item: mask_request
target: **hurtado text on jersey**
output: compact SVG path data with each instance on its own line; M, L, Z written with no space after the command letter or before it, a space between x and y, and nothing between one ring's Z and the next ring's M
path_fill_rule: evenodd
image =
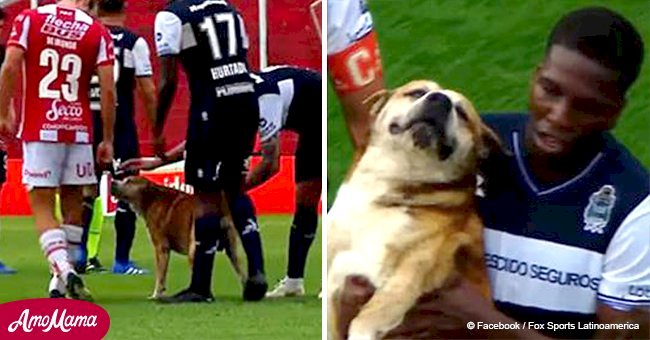
M242 62L237 62L224 65L211 68L211 73L214 80L223 79L229 77L248 73L248 70L246 64Z

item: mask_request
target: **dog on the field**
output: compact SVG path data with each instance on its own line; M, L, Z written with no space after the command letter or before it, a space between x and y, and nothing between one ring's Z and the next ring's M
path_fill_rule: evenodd
M116 198L128 202L138 214L145 219L148 231L155 250L155 287L151 297L153 300L161 297L164 292L170 252L172 250L183 255L187 255L191 269L195 251L194 226L194 218L199 212L193 196L177 190L158 185L141 176L131 176L122 181L113 180L111 189ZM222 216L220 227L225 238L221 240L225 245L227 254L234 270L242 283L247 279L241 268L237 250L238 236L224 195L222 195L220 205L220 212Z
M483 257L482 224L475 209L476 178L479 162L500 146L497 136L483 124L472 104L460 93L444 89L432 81L413 81L393 91L384 91L370 98L373 118L368 145L360 151L337 195L329 214L328 237L328 326L333 338L337 338L337 297L347 275L365 275L376 288L374 295L350 323L349 339L378 339L401 323L405 314L424 293L442 289L461 275L480 286L485 296L489 297L489 285Z

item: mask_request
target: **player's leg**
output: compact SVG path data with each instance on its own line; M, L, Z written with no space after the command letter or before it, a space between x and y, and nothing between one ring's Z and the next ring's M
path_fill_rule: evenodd
M263 299L268 288L264 267L263 248L255 211L252 200L242 189L247 169L246 163L253 151L255 139L259 124L259 109L256 96L253 94L241 96L232 103L230 107L238 109L239 114L232 126L239 126L238 130L224 132L227 140L232 141L233 147L227 149L228 153L227 159L230 160L224 167L222 171L222 180L230 206L234 222L247 257L248 267L248 277L243 290L243 299L247 301L257 301Z
M70 144L65 146L67 152L62 173L60 190L61 198L61 207L63 218L62 228L65 230L71 254L81 252L81 243L83 235L82 221L83 211L83 191L85 187L94 186L97 184L92 146L83 144ZM72 298L88 300L91 300L90 294L83 282L78 276L72 280L68 280L67 285L68 293Z
M90 225L92 219L94 202L98 194L97 185L92 186L87 186L82 189L82 214L81 219L82 235L80 247L77 257L72 259L75 264L75 270L81 274L85 273L87 269L88 255L88 248L87 248Z
M84 201L84 231L86 232L84 240L86 245L88 261L86 269L87 272L105 272L107 269L103 267L98 257L102 228L103 230L104 214L102 208L102 200L99 194L99 185L93 187L96 189L87 196L85 192ZM96 176L99 184L101 180L101 175ZM86 207L90 207L90 211L86 210Z
M130 258L130 254L135 236L137 216L128 203L124 201L119 201L118 203L114 221L115 227L115 259L113 269L113 273L125 275L139 275L148 274L149 272L135 264ZM116 132L120 136L114 140L115 159L119 162L123 162L130 159L139 158L139 142L134 126L132 130L127 128L128 124L122 124L118 123L120 133ZM129 176L138 175L138 172L126 172L124 173L116 173L115 178L119 180Z
M185 182L193 186L197 207L197 213L194 218L195 253L192 266L191 279L189 287L172 296L166 297L161 297L158 301L166 303L205 302L210 302L214 300L211 290L211 282L213 270L213 266L219 235L222 214L217 209L221 193L215 182L216 170L221 158L220 148L206 148L205 145L214 145L215 139L210 133L210 125L206 123L208 116L205 121L199 113L191 112L186 144L185 177Z
M51 287L59 287L58 283L66 284L77 283L78 277L69 259L68 252L68 237L54 213L55 207L55 196L61 181L65 165L66 151L66 145L55 143L25 142L23 146L23 183L28 187L30 204L34 217L36 229L39 236L39 242L49 264L53 277ZM59 291L57 295L66 293Z
M88 259L86 269L87 272L101 272L106 270L101 264L98 258L99 248L104 218L101 203L100 190L99 186L101 182L102 173L99 169L100 167L96 166L95 173L97 181L97 185L91 187L87 187L84 191L84 204L83 223L84 233L82 242L85 245ZM101 113L97 111L93 111L93 155L97 155L97 148L103 138L103 131L102 126Z
M316 235L318 220L318 205L321 198L322 184L322 168L320 134L316 129L312 129L311 133L305 133L300 136L295 156L296 204L293 222L290 231L288 253L287 275L266 297L304 296L304 285L303 281L306 262L310 248Z

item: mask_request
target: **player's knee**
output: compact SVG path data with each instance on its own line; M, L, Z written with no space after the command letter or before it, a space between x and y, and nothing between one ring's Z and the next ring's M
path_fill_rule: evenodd
M319 177L318 179L306 180L297 183L296 192L296 201L297 205L316 209L321 199L322 187L321 179Z

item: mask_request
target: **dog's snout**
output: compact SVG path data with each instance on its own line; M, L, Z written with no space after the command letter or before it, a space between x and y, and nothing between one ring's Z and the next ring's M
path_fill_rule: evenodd
M450 98L444 94L439 92L435 92L427 95L425 99L429 105L432 105L436 112L444 113L448 113L452 110L453 104Z

